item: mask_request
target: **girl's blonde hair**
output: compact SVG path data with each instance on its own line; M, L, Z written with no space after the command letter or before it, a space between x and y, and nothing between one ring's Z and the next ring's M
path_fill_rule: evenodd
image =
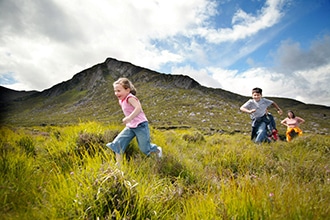
M119 84L120 85L125 89L130 89L130 93L134 95L136 95L137 92L135 87L134 86L131 82L131 81L126 78L119 78L118 80L113 83L113 85Z

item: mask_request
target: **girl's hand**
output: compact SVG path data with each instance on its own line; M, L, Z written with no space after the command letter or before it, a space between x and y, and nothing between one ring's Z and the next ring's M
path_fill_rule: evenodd
M255 109L251 109L249 113L250 113L250 114L255 112L257 110Z
M122 119L122 122L125 124L129 123L131 120L129 117L126 117Z

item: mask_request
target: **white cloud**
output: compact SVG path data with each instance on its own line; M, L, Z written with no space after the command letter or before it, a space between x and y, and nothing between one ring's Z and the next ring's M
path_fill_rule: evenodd
M315 39L311 44L309 48L305 49L302 48L299 42L296 42L292 40L288 40L282 41L277 51L274 56L274 59L276 63L276 68L282 71L290 72L300 70L313 69L330 63L330 35L325 35L321 38Z
M209 73L213 79L220 83L221 81L221 88L230 91L246 96L250 96L252 88L259 87L263 89L263 96L270 96L290 98L311 104L311 103L325 105L330 105L330 92L329 88L330 76L330 62L329 64L313 69L301 71L296 71L289 75L285 74L287 73L278 72L264 68L253 68L238 74L238 72L215 68L209 68Z
M250 96L252 88L256 87L260 87L264 90L263 95L268 96L282 97L295 99L306 103L313 104L330 105L330 92L329 88L330 76L330 71L329 50L330 46L329 41L330 37L326 36L313 42L310 48L302 50L297 43L290 41L289 45L287 41L280 46L276 56L281 58L276 69L272 69L264 67L254 67L242 72L235 70L231 70L215 67L202 68L197 70L189 66L182 68L173 69L174 72L181 73L188 75L205 86L220 88L246 96Z
M33 89L42 90L62 81L70 79L76 73L95 64L102 62L109 56L155 70L159 69L161 65L170 62L179 62L183 60L182 54L165 49L158 49L150 40L157 39L166 39L191 27L200 25L207 17L212 8L212 3L202 0L193 0L188 2L160 0L132 1L113 0L85 1L74 0L70 1L61 0L49 1L36 0L30 1L18 0L14 1L0 1L0 7L0 43L0 74L12 72L14 78L20 83L8 86L15 89L20 89L25 86L26 90Z
M281 11L281 7L284 1L282 0L268 0L265 5L257 15L249 14L240 9L235 14L232 19L232 28L225 28L216 30L216 29L205 31L201 30L200 34L206 38L209 42L216 43L241 40L254 35L258 32L264 29L268 28L272 26L278 22L282 15Z
M190 66L185 66L183 67L176 67L172 68L172 74L177 75L186 75L190 77L201 84L202 85L207 87L218 88L222 87L221 85L221 81L215 81L213 77L208 74L208 70L204 69L197 70Z
M284 5L291 1L283 0L267 0L264 5L252 12L247 12L240 8L230 16L231 26L216 28L215 19L219 12L219 1L209 0L176 1L166 0L146 0L142 1L126 0L100 0L96 1L64 0L35 1L14 0L12 1L0 1L0 77L2 85L19 90L42 90L69 79L75 74L100 62L104 62L108 56L158 71L165 65L174 73L189 75L201 84L208 87L221 88L243 95L249 95L252 87L257 86L264 88L265 95L295 98L308 103L316 102L314 93L319 88L322 92L317 102L330 104L326 83L329 82L330 36L314 41L308 50L303 50L297 42L284 40L273 56L277 68L269 69L260 64L259 60L247 57L279 33L287 24L282 24L272 29L284 16ZM242 58L255 66L242 72L234 68L227 69Z

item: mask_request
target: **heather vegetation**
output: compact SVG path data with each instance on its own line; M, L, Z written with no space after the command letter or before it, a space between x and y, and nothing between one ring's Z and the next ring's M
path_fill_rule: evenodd
M83 122L77 124L54 126L49 125L22 127L6 125L1 126L0 157L0 219L7 219L327 219L330 215L330 136L308 132L290 142L280 141L268 144L256 145L250 141L249 135L241 132L212 132L190 128L162 129L151 126L152 141L163 148L164 156L160 160L154 155L146 157L140 152L135 141L130 144L123 163L119 168L111 151L104 146L114 138L122 128L121 125L96 122Z

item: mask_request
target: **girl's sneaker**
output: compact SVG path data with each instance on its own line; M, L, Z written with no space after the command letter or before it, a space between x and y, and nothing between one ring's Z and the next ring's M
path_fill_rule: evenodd
M161 158L162 156L162 148L161 147L157 147L157 148L159 152L157 154L158 158Z

